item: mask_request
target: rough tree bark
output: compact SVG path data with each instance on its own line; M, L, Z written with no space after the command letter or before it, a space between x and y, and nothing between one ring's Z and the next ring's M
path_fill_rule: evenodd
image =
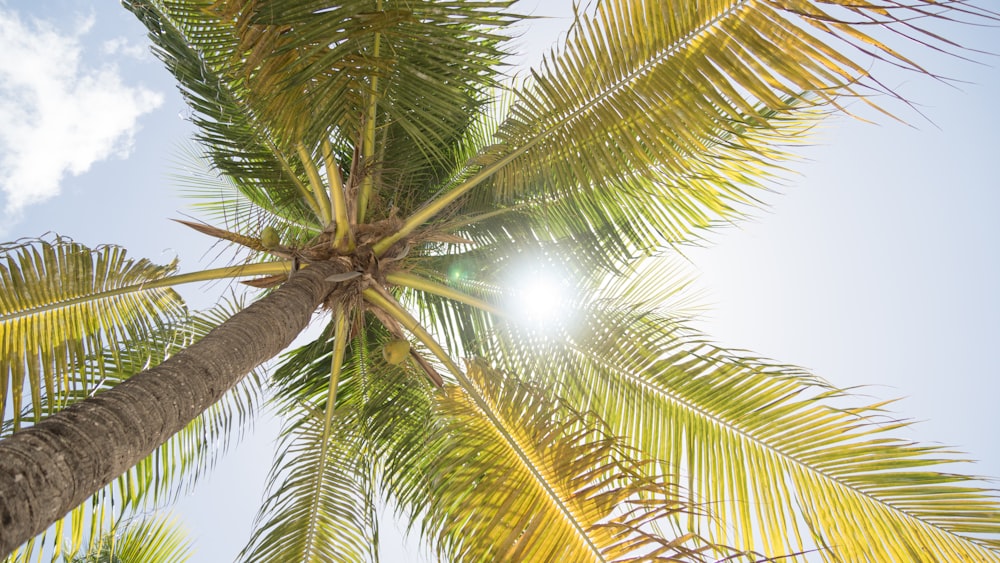
M43 530L134 465L210 406L255 367L279 353L305 328L316 309L334 286L324 279L339 270L334 263L319 263L300 271L276 291L233 316L196 343L156 367L136 375L121 384L58 413L35 426L20 431L0 442L0 558Z

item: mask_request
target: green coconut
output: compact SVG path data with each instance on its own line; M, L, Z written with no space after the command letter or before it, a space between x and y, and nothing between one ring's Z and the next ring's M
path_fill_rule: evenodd
M405 360L409 353L410 349L410 344L407 340L401 339L394 339L384 345L382 352L384 358L387 363L394 365L399 365Z
M261 237L261 243L263 247L270 250L279 246L280 242L280 238L277 231L271 226L267 226L262 230Z

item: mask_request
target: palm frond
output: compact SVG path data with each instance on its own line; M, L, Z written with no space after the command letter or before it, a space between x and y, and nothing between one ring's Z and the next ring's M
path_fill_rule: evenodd
M255 202L240 190L238 181L213 169L210 157L194 143L182 145L172 161L171 179L180 189L183 196L192 200L191 209L205 220L235 232L254 232L260 229L261 224L270 224L269 218L274 215Z
M941 557L951 560L1000 560L997 493L973 478L933 469L959 460L943 448L917 444L891 437L906 424L887 417L881 404L864 407L837 407L850 398L806 372L719 350L674 321L655 314L598 307L570 333L540 343L533 334L514 338L503 345L503 359L540 377L557 378L574 406L592 409L633 448L664 462L664 472L686 476L686 485L700 502L709 503L717 520L707 523L693 519L690 524L718 542L779 556L818 546L825 561L905 561Z
M393 123L395 138L405 138L403 145L418 149L427 161L442 160L441 150L465 127L482 90L491 84L502 53L497 47L503 28L514 19L503 12L512 2L409 1L405 2L360 0L335 3L274 0L256 0L218 4L219 13L236 21L236 32L239 37L237 72L246 79L262 116L280 132L302 135L310 145L334 132L358 144L372 95L376 97L378 110L377 127Z
M0 405L12 404L10 419L3 415L5 432L18 429L24 422L34 422L62 407L74 395L87 395L99 388L108 368L121 358L117 348L122 343L149 340L162 328L183 322L186 312L183 301L173 290L142 285L162 279L175 271L176 263L163 266L127 257L125 250L115 246L104 246L93 250L64 238L56 237L52 240L32 239L0 247ZM102 355L111 350L110 364Z
M764 146L750 141L740 148L748 131L771 129L802 102L835 103L842 96L860 97L887 90L866 70L868 51L917 72L927 72L888 45L873 38L868 30L876 26L893 30L908 26L918 32L963 10L985 23L999 16L960 0L942 8L921 0L893 2L890 8L876 2L763 2L751 0L715 0L694 6L682 0L660 1L609 0L598 4L595 14L580 14L562 49L551 54L519 95L519 101L498 137L509 151L522 153L495 179L500 193L516 193L529 187L537 194L536 178L553 186L606 186L617 191L629 189L622 172L667 186L703 178L728 184L727 163L707 162L703 157L716 142L732 148L731 156L751 156ZM690 195L690 202L717 211L725 194ZM909 37L911 45L923 42L950 49L954 46L925 34L924 38ZM830 44L844 42L861 50L852 58L837 51Z
M246 88L226 71L237 46L234 23L210 14L210 1L136 0L122 2L147 28L156 54L175 77L181 90L193 112L192 121L199 129L198 138L214 168L235 181L240 191L255 204L292 223L315 224L317 219L304 200L300 188L305 176L295 166L286 147L277 146L269 131L248 106Z
M378 348L388 338L380 324L360 320L349 331L356 334L350 341L339 369L335 389L331 389L331 362L335 355L336 330L333 323L314 341L286 354L283 363L274 373L275 394L274 403L287 421L279 456L273 465L269 482L269 495L259 513L253 537L241 556L248 561L377 561L376 477L382 457L373 453L370 433L373 427L369 407L374 388L384 387L385 381L401 382L409 379L402 368L370 360L379 357ZM331 393L335 391L336 403L330 404ZM335 409L328 416L323 407Z
M679 240L711 219L737 217L773 169L781 139L790 137L787 127L821 106L835 106L842 97L869 97L889 91L865 70L872 54L914 71L928 73L892 47L873 38L865 27L912 31L900 33L908 47L919 44L960 52L959 48L929 31L935 24L960 16L983 23L999 21L1000 15L961 0L945 5L918 0L907 2L767 2L755 0L714 0L693 5L686 1L607 0L596 4L595 14L579 14L563 48L552 53L517 93L518 100L492 143L483 147L485 162L470 163L478 171L405 222L400 237L414 230L480 184L487 183L505 205L528 199L537 206L554 198L575 201L564 214L578 207L591 223L622 223L626 229L642 229L645 222L660 233L656 239ZM830 45L844 42L858 49L851 58ZM655 202L651 220L643 221L643 200Z
M635 256L654 252L665 246L697 240L701 229L717 226L746 215L752 209L763 204L764 197L786 174L785 162L793 158L788 149L802 140L821 115L819 111L792 102L782 114L759 108L745 121L764 120L767 126L748 124L719 126L713 131L703 133L696 146L687 147L672 142L667 150L675 151L668 163L650 155L645 140L636 141L637 147L628 147L631 140L623 131L613 131L594 143L601 146L589 155L590 147L575 147L579 152L561 162L558 153L546 148L534 156L545 161L515 162L498 172L493 184L497 207L514 206L524 219L520 225L552 240L573 240L580 253L610 271L628 264ZM479 227L491 228L508 218L500 216ZM684 100L670 100L680 107ZM605 170L587 170L598 165ZM601 151L617 153L602 156ZM562 140L552 142L563 147ZM542 172L530 172L522 167Z
M351 562L376 560L377 544L372 540L376 533L376 523L370 503L372 485L358 430L360 422L354 417L335 414L330 434L324 432L323 410L300 406L284 436L278 450L282 452L274 464L269 481L269 494L260 511L253 536L241 555L243 561Z
M712 549L726 550L705 544L693 536L660 537L651 523L691 509L677 489L660 476L653 477L637 468L642 465L615 439L606 434L599 422L577 413L550 396L508 375L502 376L479 362L469 365L468 374L476 389L448 388L438 402L434 425L421 449L400 453L405 471L390 477L398 501L422 520L423 533L435 544L442 559L470 561L520 560L529 561L705 561L712 557ZM492 416L484 416L481 404L488 404ZM474 400L468 393L481 394L486 403Z
M100 537L86 553L73 557L68 563L184 563L192 558L190 543L184 530L173 520L168 517L157 516L136 521L131 521L120 524Z

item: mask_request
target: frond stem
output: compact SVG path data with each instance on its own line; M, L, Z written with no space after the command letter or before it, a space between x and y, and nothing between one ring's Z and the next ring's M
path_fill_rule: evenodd
M341 171L333 156L333 150L330 141L324 138L322 142L321 149L330 189L330 199L333 209L333 219L336 225L333 244L335 249L346 254L352 252L356 245L353 235Z
M399 323L416 337L451 371L456 374L456 377L464 378L457 366L444 349L417 320L382 287L376 284L363 290L362 295L368 302L377 307Z
M507 213L519 211L531 207L534 202L524 202L512 205L508 205L496 210L482 213L477 215L470 215L458 218L453 221L449 221L440 226L446 231L452 231L462 227L466 227L497 216L501 216Z
M331 208L330 198L326 195L326 191L318 170L313 161L312 156L302 143L297 143L296 148L299 159L302 163L306 172L312 194L317 205L321 222L324 226L333 221L333 214Z
M306 534L306 543L303 550L303 561L310 561L314 546L321 493L324 486L324 476L331 436L331 427L336 404L337 389L342 369L348 337L348 316L342 304L335 307L334 318L334 342L333 357L331 363L331 375L326 403L319 460L319 466L315 472L317 479L313 496L310 503L310 512L308 522L309 530Z
M343 306L337 306L335 313L335 326L333 358L331 368L331 377L329 389L324 430L324 440L326 439L335 403L339 378L341 374L349 332L349 319L346 311Z
M368 204L373 191L374 181L372 166L375 150L375 135L378 101L378 77L377 72L373 72L371 78L371 96L366 111L361 152L364 177L361 182L358 204L358 223L363 223L366 217ZM380 52L381 32L374 32L373 59L377 62ZM382 0L377 0L376 11L381 12L383 8Z
M395 285L406 287L454 300L501 317L508 316L505 312L492 304L455 289L414 274L407 272L398 271L386 275L386 281Z
M271 149L272 153L278 161L282 169L290 179L312 212L318 219L322 220L323 215L319 206L312 192L303 184L301 180L284 157L271 142L267 142L267 146Z
M433 200L407 218L396 232L378 241L372 248L376 256L381 256L394 244L424 224L452 203L478 185L533 146L542 139L544 135L540 135L493 164L483 168L477 173L435 200Z
M142 282L104 291L18 311L0 316L0 323L5 323L17 319L39 314L58 309L146 290L163 288L181 284L247 276L274 275L291 272L291 261L279 261L226 267L164 277L159 279Z

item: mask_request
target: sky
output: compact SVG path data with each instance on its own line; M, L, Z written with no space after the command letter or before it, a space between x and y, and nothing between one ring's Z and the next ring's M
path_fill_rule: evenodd
M1000 57L979 55L977 64L925 53L921 61L957 82L943 83L916 76L890 74L888 84L918 104L922 115L900 110L906 124L878 116L875 124L840 117L822 123L779 189L753 219L710 234L705 247L687 251L706 304L696 324L721 344L810 369L840 387L858 387L859 402L902 398L891 407L897 416L918 422L901 437L952 446L978 461L962 471L1000 477L999 367L992 354L1000 336L1000 219L1000 144L996 136L1000 128ZM57 233L89 245L121 243L135 256L163 263L179 256L183 272L209 266L215 256L208 239L169 220L189 213L189 202L170 177L191 132L187 111L169 75L147 51L142 26L116 2L0 0L0 241ZM196 542L195 562L231 560L246 541L261 495L277 429L273 420L262 419L251 437L235 448L175 509ZM569 23L569 1L524 0L524 11L555 18L535 20L518 42L528 54L521 62L535 60ZM983 50L1000 54L1000 33L995 29L966 27L954 38ZM384 561L410 548L409 561L432 560L397 538L402 525L386 521ZM216 285L181 288L191 307L209 306L225 287Z

